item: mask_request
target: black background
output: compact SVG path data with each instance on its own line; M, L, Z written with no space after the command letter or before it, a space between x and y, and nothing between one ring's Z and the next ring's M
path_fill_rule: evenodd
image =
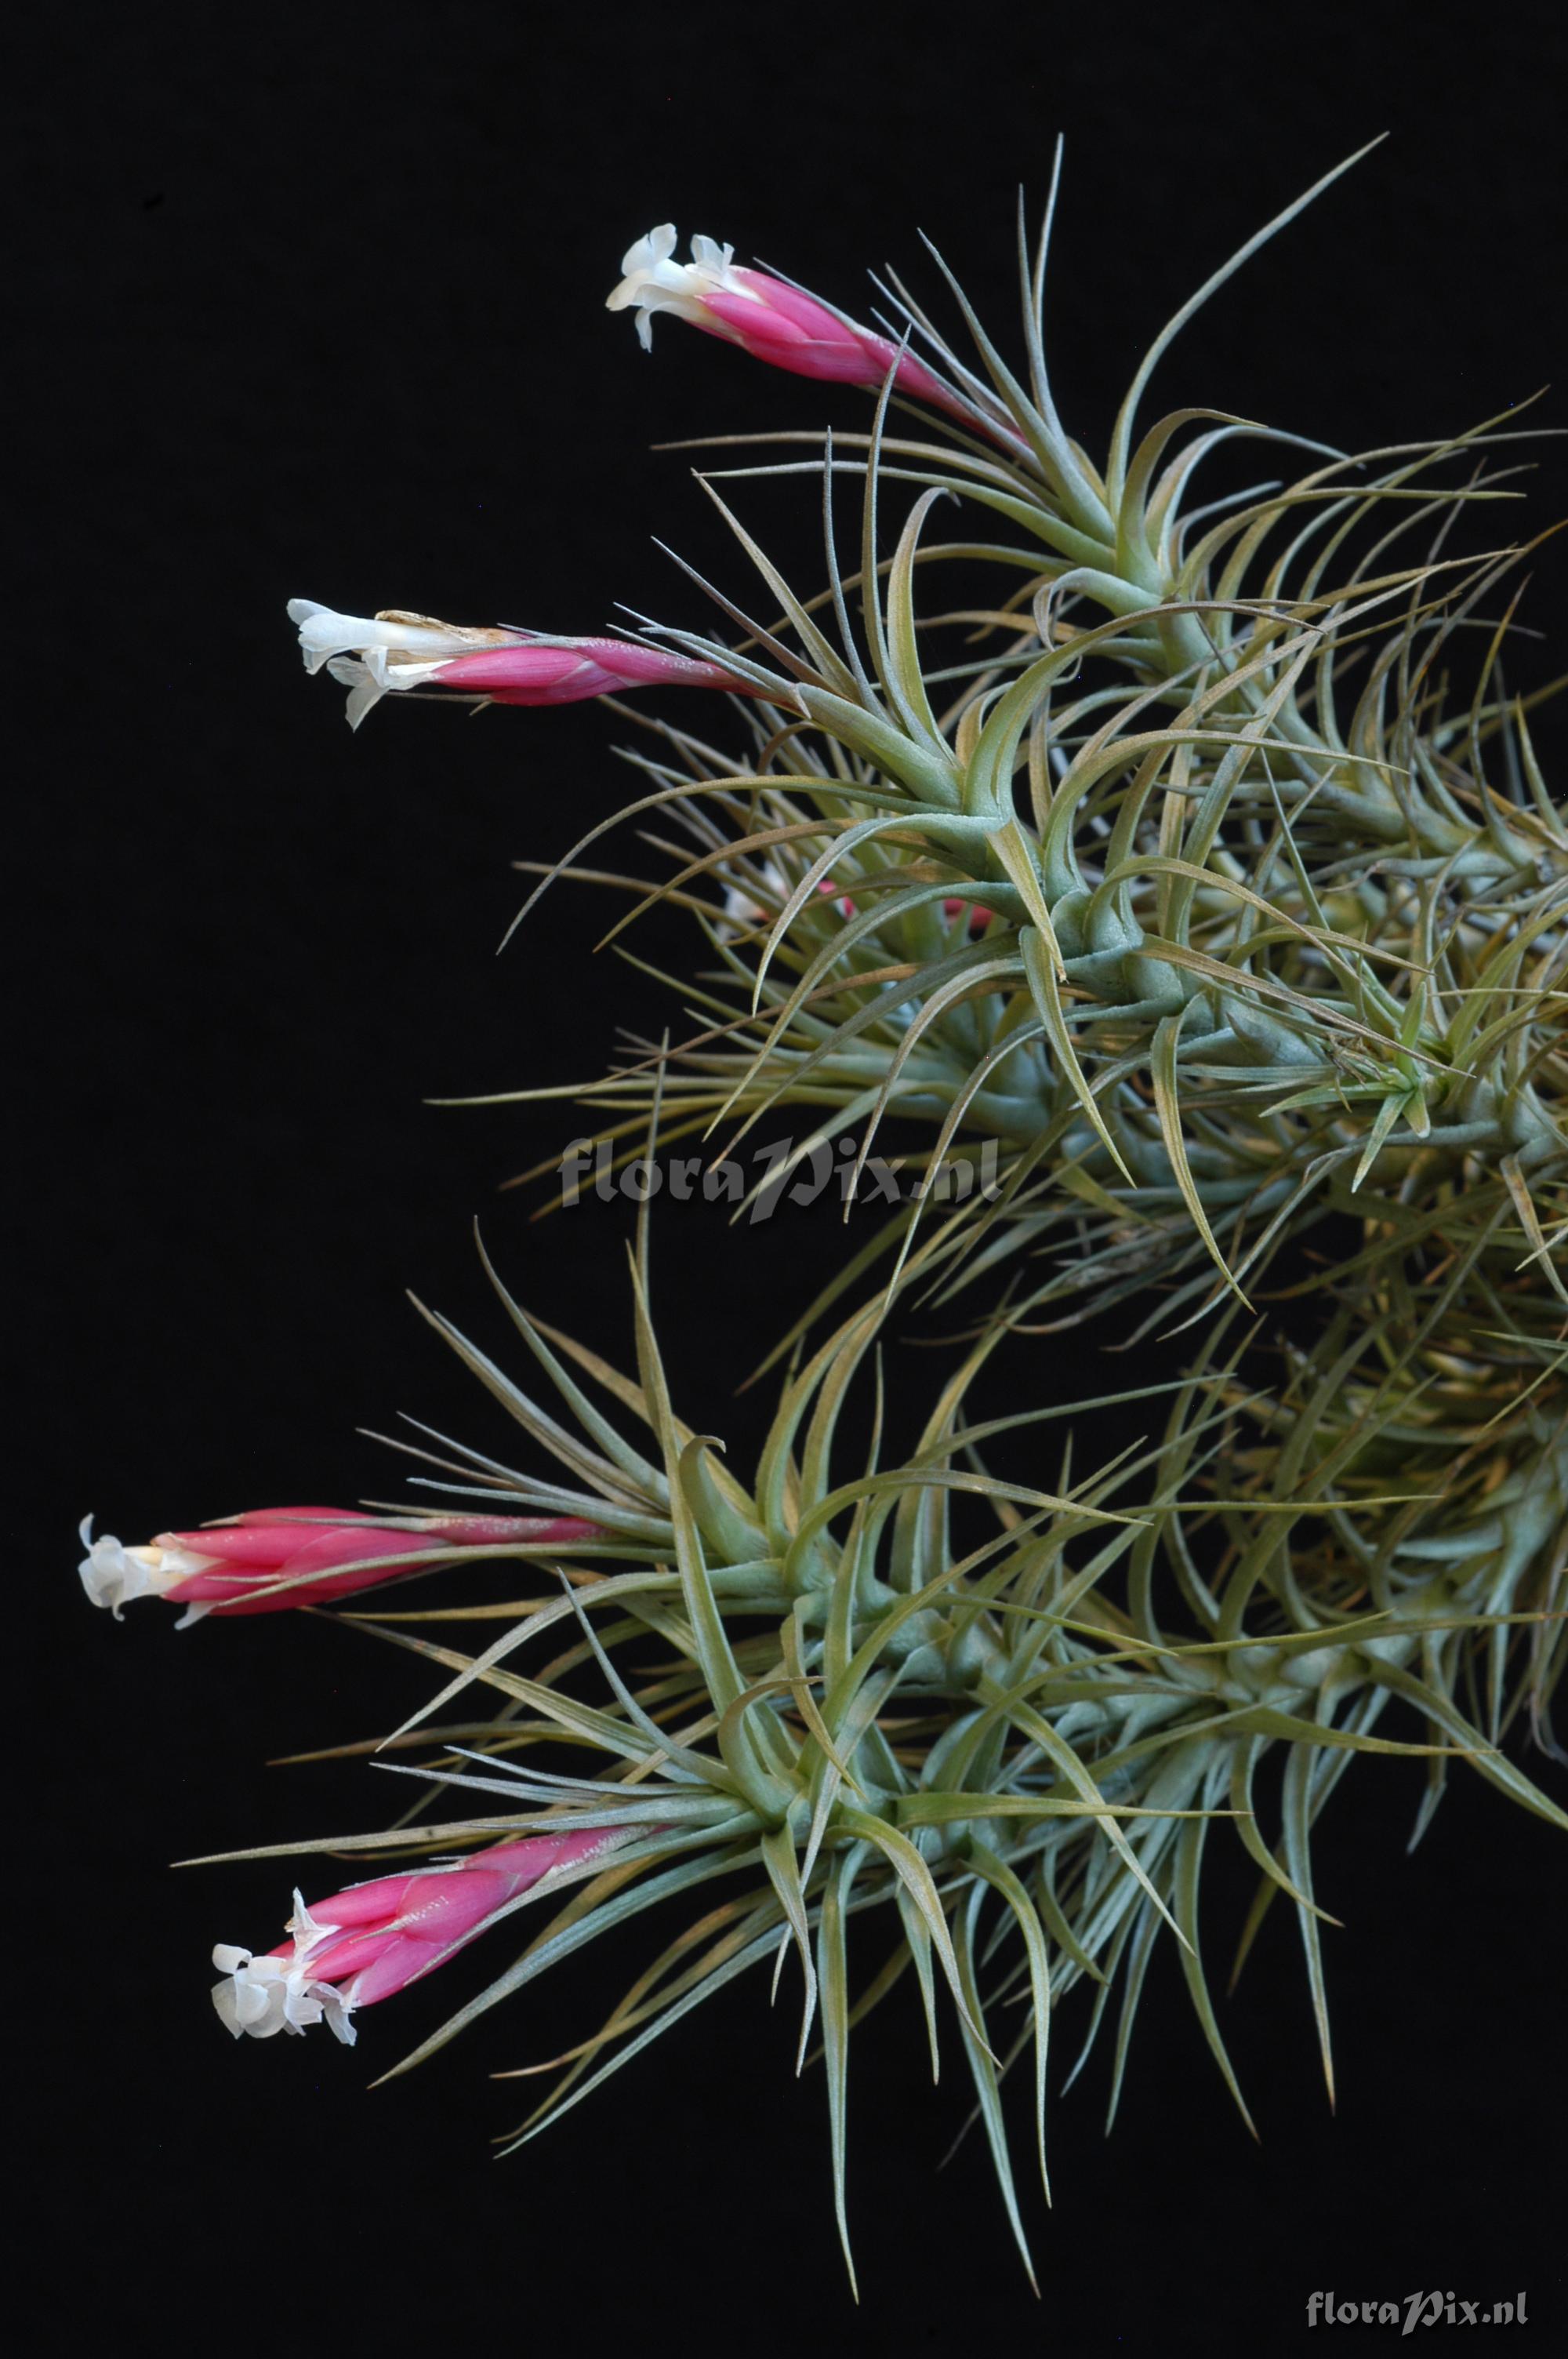
M864 2303L850 2308L833 2237L821 2085L792 2082L793 2004L744 1982L524 2155L492 2165L485 2146L522 2108L486 2071L542 2056L588 2029L643 1955L635 1939L491 2022L417 2076L367 2096L363 2084L445 2012L446 1987L367 2016L351 2056L324 2038L228 2048L206 2007L211 1941L276 1939L287 1864L168 1871L178 1854L377 1823L392 1806L362 1765L266 1770L267 1756L375 1733L426 1691L418 1667L322 1620L284 1616L173 1633L160 1610L94 1617L73 1582L72 1524L87 1506L127 1539L274 1499L386 1495L396 1470L353 1430L408 1408L484 1443L499 1421L404 1302L406 1285L502 1344L467 1232L473 1214L524 1299L628 1357L619 1206L532 1226L534 1197L496 1185L568 1135L565 1110L435 1111L424 1099L590 1075L622 1020L660 1023L674 1004L593 944L600 905L568 886L498 961L521 858L554 853L627 793L613 715L382 709L351 739L337 690L300 673L285 598L595 631L627 604L695 625L707 613L652 534L746 594L743 567L665 439L707 429L863 420L860 397L780 377L666 321L650 360L601 305L623 246L657 219L710 231L852 308L885 257L935 290L914 233L931 234L1004 340L1011 333L1014 188L1043 197L1055 131L1069 133L1052 325L1059 404L1092 448L1150 332L1237 242L1364 138L1395 135L1215 303L1162 374L1164 400L1212 402L1355 447L1457 428L1527 397L1551 372L1562 245L1563 38L1545 9L1075 10L653 16L457 5L247 15L167 8L61 17L23 59L11 304L29 422L14 449L27 530L10 634L12 939L24 935L15 1307L29 1430L8 1494L38 1527L13 1553L15 1699L41 1706L39 1734L16 1732L13 1810L41 1849L12 1884L13 2053L35 2104L18 2147L40 2201L33 2348L308 2344L446 2349L483 2332L773 2349L979 2348L1282 2351L1303 2339L1306 2295L1529 2294L1542 2344L1568 2310L1546 2135L1562 2066L1561 1839L1463 1780L1413 1861L1402 1854L1420 1772L1357 1764L1324 1827L1341 2111L1324 2103L1294 1929L1276 1915L1225 2018L1263 2143L1237 2122L1167 1956L1156 1962L1115 2136L1102 2138L1105 2059L1053 2110L1054 2214L1030 2205L1044 2302L1023 2285L977 2141L935 2169L964 2113L957 2052L934 2095L904 1993L857 2038L849 2199ZM693 1209L658 1224L658 1301L687 1416L748 1446L761 1410L731 1392L841 1243L821 1211L747 1236ZM815 587L809 495L753 484L745 513ZM1210 1961L1221 1976L1250 1883L1216 1872ZM1528 619L1561 629L1562 557L1546 551ZM1563 513L1563 458L1546 443L1532 517Z

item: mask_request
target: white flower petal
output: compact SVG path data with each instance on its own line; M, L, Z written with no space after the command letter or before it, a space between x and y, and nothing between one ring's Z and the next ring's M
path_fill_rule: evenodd
M374 681L365 665L353 658L340 657L331 659L328 666L331 677L350 690L345 715L351 729L357 730L366 715L386 692Z
M770 909L740 886L730 884L726 886L722 916L719 929L721 934L772 925L778 913L777 908ZM766 861L758 871L759 879L775 897L780 907L789 899L791 889L788 880L773 862Z
M239 2018L236 1983L227 1977L211 1987L211 1996L216 2011L225 2027L236 2039L243 2036L245 2027Z
M351 728L357 729L368 712L388 693L425 686L442 667L437 663L391 662L383 651L375 650L368 662L343 656L331 658L327 667L331 677L351 690L345 713Z
M626 275L654 268L672 255L677 241L677 233L674 223L666 223L650 232L634 243L622 257L622 269Z
M296 1889L294 1913L287 1929L294 1941L289 1955L256 1954L243 1947L219 1943L212 1951L212 1962L226 1977L211 1991L215 2010L233 2037L272 2038L281 2033L300 2037L306 2029L325 2020L339 2042L352 2046L357 2035L350 2021L353 2001L333 1984L310 1974L310 1954L336 1937L340 1929L315 1918Z
M177 1547L154 1544L126 1549L114 1535L105 1534L94 1540L91 1538L92 1516L85 1518L79 1530L88 1551L78 1568L86 1593L94 1604L110 1609L118 1620L124 1604L144 1595L160 1595L213 1560Z
M707 299L719 290L759 302L763 299L757 289L736 277L732 269L733 247L700 234L691 238L692 261L682 265L672 260L676 239L673 225L665 224L635 244L622 258L623 277L607 299L607 308L615 310L638 306L638 337L646 349L651 345L651 314L656 310L672 310L698 325L716 326L719 323L707 311Z
M343 2001L339 1994L333 1993L338 2004L326 2009L326 2020L331 2032L341 2044L351 2046L357 2042L357 2027L351 2019L351 2010L347 2002Z
M294 1942L296 1962L301 1965L306 1963L310 1954L323 1944L337 1938L342 1929L332 1923L319 1920L314 1918L297 1887L293 1894L294 1912L285 1927Z
M233 1994L235 2024L238 2028L264 2036L276 2029L280 2005L278 1984L235 1977L231 1985Z
M247 2034L263 2038L272 2036L281 2026L284 1985L282 1962L269 1958L254 1959L250 1951L222 1945L214 1952L214 1963L222 1958L234 1961L226 1970L226 1979L212 1986L211 1996L220 2018L236 2038Z
M342 614L315 602L296 599L288 603L289 618L296 623L307 669L314 674L334 654L362 654L373 647L438 659L459 651L468 634L429 618L394 614L385 616L360 617Z
M297 1917L306 1933L306 1947L297 1946L292 1956L256 1955L237 1946L220 1944L213 1950L213 1962L226 1976L211 1991L215 2010L233 2037L273 2038L280 2032L298 2037L308 2027L326 2020L339 2040L352 2045L356 2035L348 2018L352 2004L332 1984L309 1975L308 1952L336 1930L313 1920L297 1893Z
M514 645L524 635L510 629L452 625L434 618L404 610L385 610L373 617L347 616L310 600L289 600L288 614L297 625L308 670L313 674L323 668L350 690L346 718L355 730L384 694L427 685L444 664L467 652Z

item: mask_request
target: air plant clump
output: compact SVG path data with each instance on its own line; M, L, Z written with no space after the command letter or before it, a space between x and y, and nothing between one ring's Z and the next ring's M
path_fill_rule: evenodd
M82 1573L101 1603L152 1588L215 1611L258 1611L495 1555L530 1569L526 1593L378 1619L444 1675L437 1694L385 1746L420 1798L389 1832L269 1849L355 1854L392 1875L305 1905L271 1956L220 1949L219 2010L237 2035L348 2020L500 1922L500 1971L396 2070L627 1921L673 1901L687 1916L514 2132L521 2145L751 1966L795 1962L803 1994L800 2058L821 2055L845 2255L849 2032L907 1973L923 1997L932 2061L956 2045L1027 2267L1001 2086L1013 2064L1028 2082L1038 2169L1063 1998L1087 1982L1077 2064L1110 2021L1112 2114L1152 1951L1169 1938L1207 2041L1245 2115L1204 1962L1199 1898L1211 1846L1239 1842L1260 1875L1242 1954L1271 1903L1295 1913L1325 2075L1333 2082L1314 1828L1356 1753L1420 1756L1425 1827L1455 1759L1560 1828L1568 1816L1518 1762L1519 1736L1561 1761L1550 1727L1567 1589L1568 829L1503 670L1521 556L1494 527L1517 468L1514 423L1349 455L1217 410L1143 420L1150 377L1178 330L1326 180L1249 241L1150 345L1098 461L1063 427L1046 374L1044 285L1055 182L1038 244L1020 240L1023 337L1010 359L936 258L968 341L959 352L896 278L874 327L699 237L683 264L668 226L632 247L610 308L683 320L779 367L869 394L870 422L735 473L793 476L822 505L826 588L799 594L724 505L766 593L760 617L716 589L727 636L665 626L586 639L292 603L307 662L347 684L353 723L389 692L527 704L672 686L723 695L731 746L637 708L638 817L674 866L651 881L583 865L600 827L543 872L629 892L687 914L706 966L678 986L698 1028L652 1040L580 1093L617 1157L807 1109L796 1161L852 1136L861 1161L884 1131L926 1172L995 1149L1000 1189L917 1192L854 1245L828 1292L779 1342L773 1424L744 1474L677 1413L655 1323L647 1211L629 1277L636 1368L625 1373L530 1317L491 1273L548 1406L442 1321L434 1322L529 1439L533 1470L444 1441L417 1452L461 1510L280 1511L330 1530L277 1536L278 1515L131 1550L97 1541ZM1187 1354L1173 1379L991 1414L977 1388L997 1353L1119 1310ZM963 1303L968 1342L911 1441L846 1440L897 1305ZM1209 498L1205 470L1240 440L1267 443L1303 473ZM1092 1465L1073 1429L1110 1404L1146 1437ZM499 1625L475 1650L423 1634L434 1618ZM1259 1317L1265 1284L1296 1306L1282 1337ZM846 484L860 509L852 560L838 536ZM942 602L949 566L995 592Z

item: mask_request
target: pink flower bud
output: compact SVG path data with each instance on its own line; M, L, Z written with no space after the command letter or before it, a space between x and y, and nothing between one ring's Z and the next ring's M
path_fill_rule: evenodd
M561 640L520 641L505 649L459 657L437 669L435 678L444 688L481 693L495 702L528 705L561 703L644 685L683 685L752 693L755 690L719 666L648 646L597 636Z
M347 718L353 728L385 693L435 688L504 704L558 704L643 686L683 685L753 695L757 690L719 666L643 643L595 636L561 637L512 629L456 626L400 610L385 610L373 618L349 616L306 599L288 602L289 618L297 625L307 669L314 673L325 666L350 691Z
M222 1526L161 1533L148 1545L127 1548L110 1534L92 1540L91 1516L80 1527L87 1553L79 1569L89 1598L119 1616L124 1604L141 1595L157 1595L188 1606L182 1625L208 1613L238 1615L322 1603L392 1579L404 1568L396 1560L445 1548L541 1544L565 1547L598 1536L599 1527L582 1519L473 1515L430 1517L416 1529L389 1528L364 1513L319 1507L288 1507L247 1513Z
M697 234L691 240L692 261L683 265L672 259L678 236L673 224L664 224L638 241L622 258L623 277L606 300L612 311L636 306L638 335L644 348L651 348L651 319L654 311L670 310L705 332L738 343L751 354L792 373L879 391L896 363L895 385L900 392L994 434L999 430L920 361L884 334L860 325L814 297L761 271L733 264L733 247Z
M352 2010L394 1995L441 1964L481 1933L511 1901L541 1881L649 1829L603 1826L555 1835L542 1834L498 1843L459 1864L382 1876L307 1907L297 1890L288 1940L263 1956L228 1944L215 1947L211 1961L224 1977L211 1991L219 2016L235 2038L299 2032L324 2019L340 2040L353 2044Z

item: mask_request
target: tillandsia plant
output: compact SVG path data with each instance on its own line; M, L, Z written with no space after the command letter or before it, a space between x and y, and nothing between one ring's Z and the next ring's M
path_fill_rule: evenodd
M1242 1955L1271 1903L1296 1913L1325 2068L1333 2085L1313 1830L1355 1753L1422 1756L1425 1826L1455 1758L1561 1828L1568 1816L1518 1762L1520 1733L1548 1755L1568 1578L1567 811L1549 789L1504 663L1521 551L1491 529L1519 469L1513 423L1350 455L1216 409L1143 418L1153 369L1209 295L1328 183L1322 180L1216 273L1148 348L1099 461L1065 429L1046 374L1044 293L1055 179L1037 243L1018 235L1023 333L1011 359L935 256L968 341L960 352L896 278L873 325L699 237L682 264L669 226L632 247L610 308L675 316L783 369L869 395L870 420L732 473L794 475L822 506L827 587L797 593L725 506L767 597L760 618L716 589L729 636L662 626L584 637L291 604L307 662L347 685L353 724L388 694L527 705L608 695L643 728L634 816L670 870L649 881L583 864L600 829L542 870L687 912L708 965L679 990L699 1023L583 1086L606 1161L745 1135L778 1108L807 1108L807 1131L768 1182L840 1158L852 1184L884 1134L918 1181L773 1353L778 1408L749 1472L679 1417L654 1321L647 1203L629 1277L636 1368L623 1373L499 1294L549 1406L439 1319L434 1322L527 1436L537 1464L517 1468L435 1435L412 1448L455 1507L277 1511L131 1549L93 1542L82 1575L101 1603L153 1591L216 1614L316 1603L490 1557L530 1569L524 1595L377 1613L373 1627L439 1669L439 1691L383 1749L419 1793L390 1831L253 1851L352 1854L374 1878L297 1905L277 1949L218 1949L217 2010L237 2038L352 2019L525 1907L561 1904L399 2071L599 1937L667 1902L687 1914L514 2133L522 2144L748 1967L795 1958L804 1992L800 2055L824 2062L839 2227L845 2243L849 2034L904 1973L919 1984L932 2051L956 2042L1027 2266L1000 2088L1015 2061L1028 2075L1040 2169L1055 2009L1078 1981L1093 1984L1078 2062L1113 2015L1112 2113L1153 1946L1171 1937L1207 2041L1238 2099L1202 1954L1199 1895L1212 1845L1239 1841L1260 1873ZM976 1390L996 1353L1119 1307L1188 1354L1170 1380L992 1414ZM876 1408L851 1453L846 1404L873 1394L892 1305L964 1301L966 1353L906 1442ZM664 685L722 695L738 751L619 699ZM1206 471L1244 440L1287 453L1295 476L1206 496ZM1111 1400L1148 1435L1091 1466L1073 1429ZM854 560L841 560L834 511L846 478L860 499ZM499 1625L475 1651L427 1635L431 1620ZM1265 1279L1293 1316L1272 1338L1254 1310Z

